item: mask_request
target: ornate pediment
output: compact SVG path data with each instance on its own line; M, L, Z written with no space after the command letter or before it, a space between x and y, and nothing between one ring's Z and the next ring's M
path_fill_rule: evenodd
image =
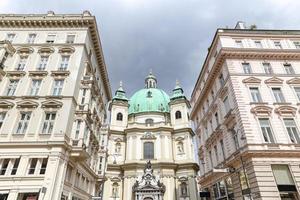
M63 105L63 103L59 101L53 100L46 100L48 101L43 101L41 104L43 109L44 108L61 108Z
M37 108L39 104L37 102L29 100L23 100L25 101L20 101L15 104L17 104L17 108Z
M33 53L34 49L30 47L21 47L17 49L17 53L21 55L19 56L27 56L32 53Z
M266 84L282 84L283 82L283 80L279 78L275 77L271 77L273 78L270 78L264 81Z
M259 79L255 77L248 77L250 78L243 79L242 82L248 84L254 84L252 83L257 84L261 83L261 79Z
M283 105L285 106L281 106L275 109L275 112L279 114L280 115L289 115L294 116L296 114L297 108L291 106Z
M184 137L180 136L176 138L175 141L180 141L184 140Z
M71 54L75 52L75 48L71 46L61 46L63 47L59 47L59 53L64 54Z
M256 106L252 108L251 109L250 111L255 114L258 115L270 115L272 112L272 108L268 106L260 105L258 106Z
M157 139L156 138L152 132L145 132L143 136L142 135L141 139L149 139L147 140L151 139L149 140L153 139Z
M110 178L111 182L121 182L121 178L119 177L113 176L115 177L112 177Z
M6 109L11 108L14 106L14 105L15 104L9 101L4 100L0 100L0 108L8 108Z
M55 49L54 51L54 48L50 47L42 47L38 49L38 53L42 55L46 55L44 56L49 55L53 53L54 53Z
M293 78L291 79L286 81L288 85L289 84L300 84L300 78Z

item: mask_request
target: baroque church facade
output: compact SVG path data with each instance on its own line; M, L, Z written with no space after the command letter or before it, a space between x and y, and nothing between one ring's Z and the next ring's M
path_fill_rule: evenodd
M190 125L189 112L190 106L189 102L183 93L183 89L177 83L170 98L163 90L157 88L157 81L155 76L150 72L145 81L145 88L138 90L129 100L126 96L121 84L114 97L110 106L111 116L108 144L108 153L106 175L107 180L105 181L103 189L103 199L108 200L198 200L196 178L198 167L195 159L194 142L194 133Z

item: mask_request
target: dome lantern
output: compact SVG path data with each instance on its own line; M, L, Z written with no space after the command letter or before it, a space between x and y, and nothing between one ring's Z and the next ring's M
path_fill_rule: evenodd
M145 88L156 88L157 86L157 82L156 77L152 74L152 70L150 70L149 74L145 79Z
M123 85L121 80L120 83L120 84L118 89L116 90L115 95L113 98L113 102L115 100L128 101L127 97L126 99L125 91L123 89Z

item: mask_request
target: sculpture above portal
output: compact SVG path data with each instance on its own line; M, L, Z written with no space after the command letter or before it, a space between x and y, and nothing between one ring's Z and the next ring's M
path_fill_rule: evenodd
M153 173L152 165L150 161L151 160L148 160L144 170L144 173L140 181L136 180L135 184L133 186L133 191L135 198L135 200L143 200L147 199L156 200L163 200L163 196L165 192L165 185L158 180L156 178Z

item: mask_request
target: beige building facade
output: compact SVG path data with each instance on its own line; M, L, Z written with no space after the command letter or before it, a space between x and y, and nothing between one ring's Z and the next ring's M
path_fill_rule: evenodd
M86 10L83 14L70 15L60 15L50 12L44 15L1 15L0 30L0 54L1 63L0 100L0 200L85 200L98 197L104 180L104 175L106 155L107 129L105 122L106 106L111 97L110 87L95 18Z
M198 137L198 151L200 170L198 181L201 195L203 199L227 199L298 200L300 188L300 117L299 113L300 91L300 31L260 30L254 27L248 28L242 23L238 23L236 29L218 29L213 40L204 64L192 94L191 103L192 107L191 116L195 126L195 131Z
M171 97L162 90L158 88L156 77L151 73L145 78L145 87L134 93L128 100L122 86L117 90L110 107L111 112L108 147L108 156L106 176L106 181L104 187L103 199L110 200L198 200L197 191L196 177L198 169L198 164L196 163L194 151L194 133L191 128L189 117L189 103L185 97L182 89L178 84L175 88Z

